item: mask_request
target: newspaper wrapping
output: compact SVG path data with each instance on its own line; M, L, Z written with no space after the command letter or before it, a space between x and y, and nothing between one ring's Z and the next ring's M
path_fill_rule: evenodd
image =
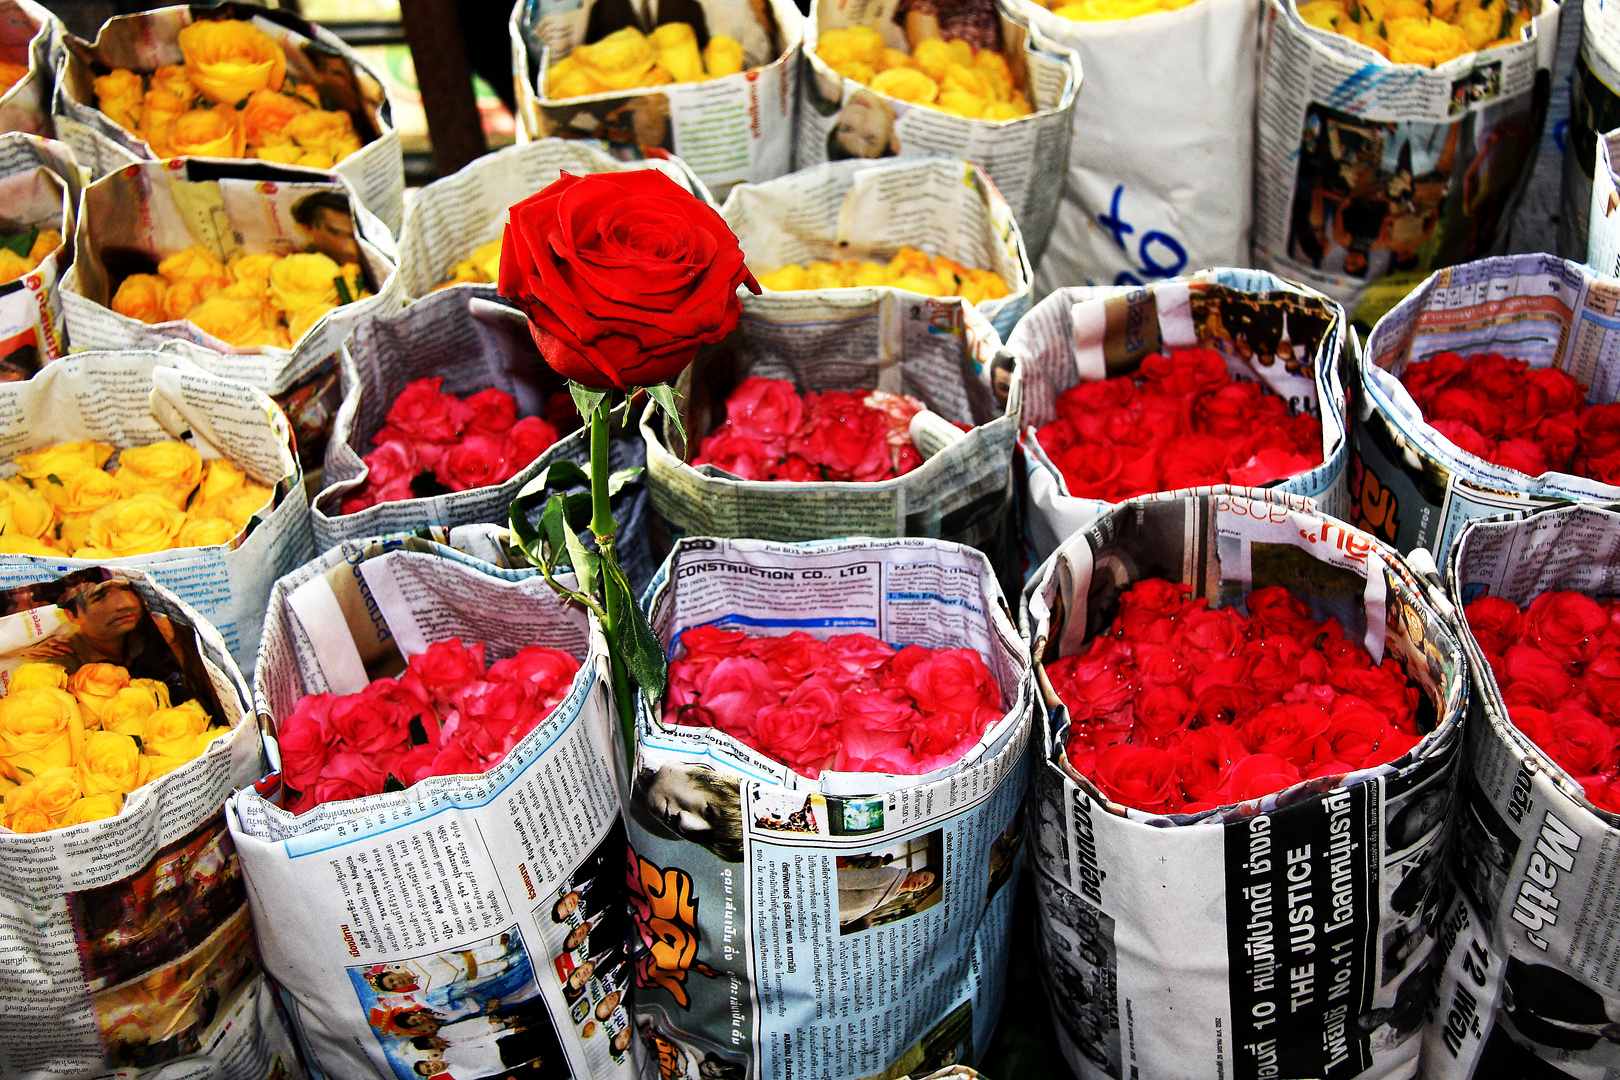
M1471 518L1491 516L1535 502L1620 499L1620 489L1592 479L1553 471L1533 478L1467 453L1429 426L1400 380L1408 365L1448 351L1467 357L1495 352L1539 366L1557 366L1588 389L1588 405L1620 400L1620 338L1611 315L1620 304L1620 282L1594 274L1584 266L1548 255L1522 255L1487 259L1438 271L1383 318L1369 339L1356 376L1350 377L1352 441L1348 486L1354 523L1405 553L1422 546L1442 565L1460 528Z
M980 167L964 161L939 158L877 164L857 159L816 166L761 185L738 185L721 210L756 273L767 273L785 265L825 259L868 258L889 259L904 245L953 260L964 266L996 272L1006 284L1009 295L975 305L1005 339L1030 305L1033 275L1020 230L1005 200ZM882 294L894 292L902 304L916 302L920 294L880 287L818 292L828 301L842 301L849 312L878 309ZM769 293L743 300L748 308L768 313L780 295Z
M387 314L400 304L392 235L365 207L356 205L349 185L340 177L308 169L180 158L126 167L86 187L77 226L75 264L61 282L68 336L73 349L165 348L218 374L249 382L274 398L290 416L306 467L317 467L340 399L337 353L351 330L371 314ZM182 319L150 325L112 311L108 305L124 275L153 271L159 260L193 245L201 245L222 261L234 255L270 251L321 251L340 263L359 262L373 296L342 305L322 316L291 348L235 348Z
M621 812L622 749L612 708L605 642L579 609L566 606L536 572L502 570L440 545L409 539L346 541L275 584L255 679L255 700L263 724L284 721L304 693L357 693L375 676L394 674L431 643L454 637L487 644L486 663L535 644L563 650L583 662L565 699L496 766L481 775L431 777L400 791L326 803L295 817L249 790L227 803L265 964L282 989L311 1067L328 1078L418 1080L417 1063L438 1059L459 1079L501 1075L538 1059L540 1076L586 1080L637 1076L634 1028L626 1004L626 844ZM570 950L574 931L595 923Z
M880 30L888 46L909 52L911 48L901 24L908 0L852 0L848 3L814 3L805 24L804 63L794 162L798 168L851 157L948 156L977 162L1000 190L1025 236L1031 260L1038 263L1054 226L1070 145L1072 116L1082 79L1081 63L1069 49L1055 44L1003 0L995 2L1000 49L1035 113L1009 122L968 119L872 91L853 79L841 77L814 52L820 30L865 24Z
M1015 630L986 559L971 549L931 539L855 540L797 546L699 537L680 540L653 583L648 600L652 629L672 652L686 629L712 625L774 637L798 630L818 639L860 631L887 642L978 651L1001 688L1003 715L958 763L921 777L829 772L810 780L709 727L666 726L643 707L628 818L639 951L635 958L637 1023L671 1076L867 1078L893 1080L972 1060L986 1049L1001 1006L1020 848L1032 691L1026 642Z
M52 50L63 30L62 25L48 9L32 0L0 0L0 60L26 66L29 72L0 97L0 131L17 131L46 136L53 133L51 107L54 78L52 70Z
M509 207L554 182L564 172L575 175L645 168L657 169L705 201L713 201L706 187L678 158L656 157L626 162L610 155L608 145L592 140L569 140L549 138L500 149L474 160L453 175L427 185L416 194L406 211L398 240L398 270L402 299L421 299L450 280L455 263L469 257L477 246L502 239Z
M1615 815L1593 808L1581 785L1513 725L1492 671L1471 633L1463 633L1472 680L1468 743L1460 786L1457 866L1460 895L1445 919L1439 980L1424 1047L1424 1074L1434 1080L1600 1077L1613 1068L1617 1026L1607 1012L1620 996L1610 955L1615 926L1620 925L1612 869L1620 827ZM1483 595L1526 605L1543 592L1567 589L1606 599L1620 593L1620 515L1613 507L1569 505L1534 508L1468 524L1452 547L1446 576L1451 600L1459 609Z
M1522 41L1457 58L1435 68L1390 64L1368 48L1334 32L1307 26L1291 0L1270 0L1262 9L1254 226L1254 264L1317 289L1343 303L1354 321L1369 327L1434 269L1501 251L1540 140L1558 34L1558 4L1543 0Z
M1032 551L1031 566L1040 566L1061 542L1111 507L1108 502L1071 496L1061 472L1041 448L1036 430L1055 419L1056 397L1075 384L1131 373L1147 354L1178 348L1205 347L1220 352L1234 378L1260 382L1298 410L1321 419L1323 464L1276 485L1279 489L1311 496L1323 512L1343 518L1349 509L1344 476L1349 447L1345 429L1346 396L1341 368L1345 331L1344 309L1320 293L1288 284L1263 271L1219 269L1176 280L1139 287L1059 289L1041 301L1009 339L1008 347L1019 359L1023 390L1022 439L1028 475L1026 526Z
M1534 164L1516 210L1508 236L1507 253L1559 252L1559 233L1564 227L1563 194L1565 149L1572 124L1572 81L1583 38L1582 5L1561 5L1548 108ZM1584 225L1577 257L1584 254ZM1584 207L1580 212L1584 223Z
M74 156L67 144L16 131L0 134L0 218L7 233L20 233L25 238L44 229L56 230L65 239L61 247L44 258L32 271L0 287L0 368L25 379L45 363L61 357L67 350L58 280L72 262L75 216L81 191L81 176Z
M1433 938L1448 889L1444 853L1468 684L1461 648L1422 584L1390 549L1286 492L1254 490L1187 497L1154 496L1114 508L1057 550L1026 593L1026 624L1042 663L1076 652L1114 619L1120 594L1139 578L1162 577L1185 583L1214 606L1241 606L1252 589L1283 584L1379 657L1395 657L1420 691L1419 724L1429 732L1413 751L1389 765L1301 783L1280 793L1195 816L1156 817L1111 803L1070 767L1064 752L1069 714L1038 666L1036 676L1048 710L1034 769L1031 823L1043 968L1062 1052L1083 1080L1131 1075L1197 1078L1411 1077L1418 1061L1420 1028L1433 980Z
M1595 140L1595 165L1588 217L1586 263L1601 274L1620 275L1620 220L1613 215L1620 209L1620 189L1615 172L1615 159L1620 156L1620 129L1597 136Z
M768 311L746 307L737 332L717 349L701 353L678 381L686 445L669 424L643 413L651 504L663 520L684 533L796 541L852 536L930 536L965 543L991 554L1005 587L1013 590L1016 533L1009 523L1015 496L1011 461L1020 417L1019 378L1013 358L983 315L960 299L909 298L892 290L873 308L844 309L830 293L776 294ZM710 464L691 466L701 440L725 419L724 402L736 385L749 376L788 379L800 393L878 389L914 396L927 407L911 421L911 441L925 461L913 471L892 479L873 482L745 481Z
M272 500L231 544L167 550L106 561L0 554L0 588L21 586L89 565L137 566L200 612L216 627L240 666L250 669L257 650L263 609L274 579L310 557L309 503L285 417L264 394L243 383L213 375L163 352L83 353L52 364L28 381L0 384L0 472L15 474L14 456L69 441L92 438L120 449L178 438L197 449L205 461L221 457L239 467L252 480L274 490Z
M467 285L429 296L392 317L360 325L343 349L343 399L327 449L322 482L327 486L315 499L311 514L316 551L323 551L345 539L483 522L506 522L512 502L555 461L568 460L584 465L589 459L588 430L577 427L505 483L429 497L384 503L342 515L341 502L356 492L370 474L362 457L403 387L419 378L443 377L442 391L464 397L493 386L516 397L519 415L542 415L551 396L567 394L565 383L542 359L521 313L497 301L494 286ZM619 559L633 585L644 588L655 567L646 532L646 481L641 476L627 482L615 499L615 518L621 523ZM637 431L617 424L610 440L610 460L613 470L645 466L645 448Z
M347 110L364 145L331 169L351 184L362 205L394 231L400 227L404 205L404 169L400 140L381 73L336 35L287 11L228 1L219 5L174 6L114 17L103 24L94 43L63 33L53 61L56 81L52 106L57 137L70 143L94 180L134 162L153 160L152 147L100 111L93 85L95 75L113 67L144 73L184 61L176 38L180 30L197 19L243 18L281 43L287 58L287 76L318 88L329 108Z
M1580 45L1569 80L1570 111L1566 141L1568 148L1563 161L1561 214L1557 250L1562 256L1580 261L1586 256L1589 243L1588 224L1592 209L1595 170L1602 167L1600 148L1605 134L1620 127L1620 79L1620 7L1602 0L1586 0L1578 9L1582 14Z
M1074 285L1138 284L1215 266L1238 266L1249 262L1256 74L1256 23L1259 0L1200 0L1175 11L1101 22L1068 20L1029 0L1012 0L1016 10L1049 39L1075 51L1085 75L1073 113L1073 132L1056 223L1037 272L1039 294Z
M29 657L58 646L51 659L71 668L81 660L76 617L58 604L69 586L102 581L118 583L93 587L138 595L145 612L125 637L132 670L165 683L173 701L202 701L214 725L231 728L194 760L128 794L120 813L111 818L25 835L0 829L0 914L0 1076L10 1080L82 1080L106 1076L209 1080L268 1080L303 1076L259 965L241 872L220 809L233 788L251 785L265 774L265 757L246 684L220 636L201 615L139 570L108 567L5 596L0 665L8 674ZM165 648L161 620L167 620L173 644Z
M793 170L793 129L800 74L799 53L805 18L790 0L693 0L668 12L658 9L664 21L693 24L700 48L714 35L727 35L742 45L744 72L701 81L552 100L545 92L545 73L580 44L590 44L629 25L648 32L654 27L641 24L638 6L616 0L580 0L568 3L517 0L511 19L513 67L520 128L530 140L553 136L600 139L633 154L654 148L678 156L720 198L738 181L762 182Z

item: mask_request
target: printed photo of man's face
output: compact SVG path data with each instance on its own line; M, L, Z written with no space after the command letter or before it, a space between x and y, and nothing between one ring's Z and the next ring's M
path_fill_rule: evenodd
M360 252L355 235L353 218L347 199L335 192L318 192L304 198L294 207L293 216L307 238L307 250L324 254L340 264L360 262Z

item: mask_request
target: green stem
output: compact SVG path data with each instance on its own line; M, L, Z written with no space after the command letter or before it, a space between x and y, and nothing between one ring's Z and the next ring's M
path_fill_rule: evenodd
M609 398L604 396L590 418L590 467L593 515L590 526L600 548L604 543L610 546L616 529L609 496L610 460L609 440L610 428ZM610 557L609 550L600 551L604 558Z
M590 416L590 472L592 499L592 516L590 528L595 538L604 569L598 576L602 599L599 610L605 636L609 644L611 681L627 755L627 765L633 765L635 752L636 694L629 671L623 662L619 631L612 604L607 601L607 564L616 564L616 525L612 512L609 490L610 467L610 397L605 396Z

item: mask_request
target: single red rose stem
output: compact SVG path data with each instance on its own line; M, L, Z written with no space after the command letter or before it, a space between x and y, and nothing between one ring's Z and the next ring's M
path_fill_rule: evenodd
M608 602L607 565L617 566L615 546L616 523L612 511L609 491L610 455L609 447L611 395L604 394L589 417L590 437L590 471L592 498L592 517L590 528L596 540L601 563L602 615L604 635L612 646L609 650L611 681L629 761L633 761L635 754L635 695L628 670L623 661L613 603Z

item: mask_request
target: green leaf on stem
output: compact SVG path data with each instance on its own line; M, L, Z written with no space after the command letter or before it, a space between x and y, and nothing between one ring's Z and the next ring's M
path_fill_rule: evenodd
M509 523L512 534L524 556L536 566L542 565L544 555L541 533L530 523L530 515L534 506L544 498L544 492L535 491L514 500L509 511Z
M575 571L581 592L588 596L596 596L596 582L600 571L601 561L598 555L585 549L573 529L565 526L562 530L565 548L571 565Z
M662 701L667 674L667 667L662 647L644 614L636 603L627 580L615 561L603 565L603 578L610 623L615 640L612 644L622 658L631 677L653 702Z
M562 496L565 516L569 526L576 531L587 527L591 519L593 508L593 499L588 491L574 494Z
M550 464L544 475L544 485L549 488L564 488L578 486L588 487L590 482L589 476L583 467L571 460L561 459Z
M540 529L544 534L549 550L549 558L542 560L535 560L539 566L573 566L567 558L568 550L565 537L569 530L566 522L562 494L552 494L547 501L540 520Z
M592 389L570 380L568 386L578 412L582 420L587 423L601 401L607 396L605 391Z
M618 494L625 485L645 471L643 467L637 466L619 470L611 474L609 478L608 490L610 496Z
M676 431L684 442L686 438L677 403L677 396L672 386L666 383L662 383L645 387L646 391L663 410L673 423Z

